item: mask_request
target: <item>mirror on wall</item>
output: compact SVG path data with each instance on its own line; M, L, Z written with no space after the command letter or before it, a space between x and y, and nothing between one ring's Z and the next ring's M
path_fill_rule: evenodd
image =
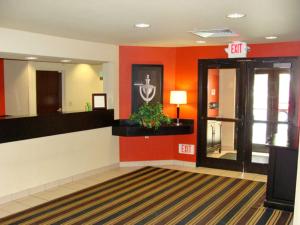
M103 93L103 81L101 77L102 71L102 65L61 63L31 61L11 60L4 60L4 79L5 101L5 114L9 116L27 116L40 115L49 112L75 112L86 111L87 105L92 105L92 93Z

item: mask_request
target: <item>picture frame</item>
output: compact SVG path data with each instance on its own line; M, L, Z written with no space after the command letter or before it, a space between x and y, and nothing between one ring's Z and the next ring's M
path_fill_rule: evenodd
M136 112L141 105L145 103L147 99L152 99L148 103L157 103L163 104L163 76L164 70L163 65L159 64L132 64L132 113ZM143 88L147 82L148 82L152 89L148 96L144 93L147 92Z
M93 93L92 96L92 110L108 109L107 108L107 95L104 93Z

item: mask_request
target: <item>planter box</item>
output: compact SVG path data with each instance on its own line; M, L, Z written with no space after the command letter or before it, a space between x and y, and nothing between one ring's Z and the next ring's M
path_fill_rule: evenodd
M134 136L152 136L169 135L173 135L192 134L194 131L194 121L189 119L184 119L180 120L181 124L177 127L174 119L171 124L166 126L162 126L159 128L155 130L154 128L147 128L141 127L137 124L129 120L115 120L112 129L112 134L116 136L123 136L127 137Z

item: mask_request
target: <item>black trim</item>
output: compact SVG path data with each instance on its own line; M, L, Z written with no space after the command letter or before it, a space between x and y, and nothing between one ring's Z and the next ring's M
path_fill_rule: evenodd
M48 136L92 129L112 126L114 119L114 112L111 108L110 110L100 110L88 112L65 113L61 114L57 113L38 116L26 117L0 117L0 143L3 143L28 139Z
M293 212L294 210L294 205L289 204L291 203L286 203L274 202L265 200L264 202L264 206L270 208L278 209L280 210L289 211Z

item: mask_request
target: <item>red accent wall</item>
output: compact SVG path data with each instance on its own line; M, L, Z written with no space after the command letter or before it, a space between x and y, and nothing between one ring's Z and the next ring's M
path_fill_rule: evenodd
M119 54L120 64L119 70L120 78L119 76L120 102L120 119L127 119L131 113L131 76L132 64L160 64L164 65L163 89L164 89L163 100L164 109L165 113L171 117L175 117L176 110L176 106L169 104L169 96L170 90L173 90L175 86L175 69L176 49L174 48L139 47L133 47L121 46ZM149 138L141 137L120 137L120 161L133 161L156 160L168 160L174 158L174 136L166 136L156 137L150 136Z
M187 90L188 96L188 105L182 105L180 110L181 118L191 118L195 120L195 132L191 135L185 135L158 137L150 137L150 139L138 138L120 138L120 161L132 161L155 160L174 159L195 162L197 156L193 155L186 155L178 154L178 143L193 144L196 146L197 131L196 133L197 123L198 61L199 59L220 58L227 58L225 51L226 46L181 47L177 48L163 48L137 47L121 46L120 51L120 118L126 118L130 115L131 103L131 64L164 64L164 104L165 110L171 117L175 117L175 106L168 105L169 97L169 91L174 88ZM295 42L278 43L264 44L256 44L250 45L251 50L248 55L250 57L267 57L300 56L300 41Z
M5 115L5 100L4 83L4 60L2 59L0 59L0 116Z

